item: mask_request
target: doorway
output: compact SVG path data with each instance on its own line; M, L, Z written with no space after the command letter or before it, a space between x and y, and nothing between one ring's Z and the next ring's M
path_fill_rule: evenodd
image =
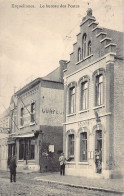
M96 173L100 173L98 174L102 173L102 130L96 130L95 141L95 161L96 169Z

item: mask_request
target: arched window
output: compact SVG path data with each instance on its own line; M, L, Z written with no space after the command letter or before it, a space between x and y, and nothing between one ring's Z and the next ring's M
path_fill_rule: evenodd
M86 44L87 40L87 35L85 33L83 36L82 44L83 48L82 46L83 50L82 48L82 54L83 58L85 58L87 54L87 42Z
M91 41L89 41L88 44L88 56L91 55Z
M74 134L69 134L68 137L68 157L70 160L74 160Z
M84 81L86 82L82 82L81 85L81 110L85 110L88 109L88 81Z
M105 81L105 72L104 68L100 68L96 70L95 70L93 74L94 86L94 104L95 106L99 106L103 104L104 104L104 87L105 83L104 85Z
M78 48L78 59L76 60L81 61L81 48Z
M103 74L99 74L101 75L97 75L96 78L96 86L95 90L96 96L96 106L102 105L103 103Z
M80 161L87 161L87 132L84 132L80 134Z
M70 103L69 108L69 113L75 113L75 87L71 87L73 88L70 88L70 95L69 102L70 100L69 105Z
M77 86L76 82L73 82L69 84L68 87L68 113L71 114L75 113L76 111L76 86Z

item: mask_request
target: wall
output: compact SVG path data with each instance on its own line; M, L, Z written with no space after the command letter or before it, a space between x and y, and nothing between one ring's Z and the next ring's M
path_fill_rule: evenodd
M41 125L56 126L62 126L63 120L63 115L64 99L64 93L62 89L46 88L41 87L41 106L40 110L41 112L40 123Z
M7 144L8 134L0 134L0 169L3 170L7 170L8 166L7 167L8 153L8 145Z
M59 171L59 158L60 154L63 150L63 128L59 126L46 126L48 125L42 126L41 124L42 136L42 140L40 148L40 171L42 172L55 171ZM50 148L51 145L51 150Z
M20 129L16 130L21 133L31 132L33 130L39 129L39 121L40 115L39 117L40 111L40 85L36 85L35 87L31 88L27 88L27 91L23 93L23 91L20 96L19 94L18 101L18 115L17 113L18 117L18 128ZM33 125L30 120L31 119L30 116L30 112L31 104L34 100L35 104L35 122ZM24 111L25 115L24 120L24 124L22 127L20 124L20 113L21 107L25 107Z
M123 170L124 162L124 137L123 124L124 120L123 118L124 114L123 105L123 99L124 87L123 83L124 79L124 61L117 59L116 58L116 62L114 68L114 104L114 157L115 171L116 169L115 176L117 171L117 175L120 173L124 175L124 168Z

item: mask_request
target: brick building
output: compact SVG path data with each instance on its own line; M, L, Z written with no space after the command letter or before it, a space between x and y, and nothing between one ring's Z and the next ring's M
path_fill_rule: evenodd
M63 71L66 67L65 61L60 61L60 66L52 72L43 78L38 78L29 83L15 93L11 100L11 133L8 140L9 148L9 155L16 154L17 156L17 169L21 170L22 169L30 169L34 171L42 171L40 172L49 171L58 171L59 167L58 157L63 148L63 125L62 127L63 119L64 95L63 75Z
M80 32L77 36L77 42L73 44L73 51L70 55L70 60L67 64L67 68L64 72L64 109L65 113L64 118L64 150L68 160L66 166L66 174L93 177L102 177L109 178L122 176L124 172L123 168L124 162L124 132L122 128L123 126L123 79L123 66L124 62L123 43L124 33L100 27L96 21L94 16L92 16L92 10L88 8L87 15L82 20L80 27Z

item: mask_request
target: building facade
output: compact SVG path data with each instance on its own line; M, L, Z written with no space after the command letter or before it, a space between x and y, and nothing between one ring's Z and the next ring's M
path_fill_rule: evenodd
M10 129L10 111L8 108L5 112L4 111L2 115L1 113L0 120L0 169L3 170L7 170L8 166L7 164L8 158L8 136Z
M65 61L60 61L60 66L54 71L43 78L38 78L31 82L26 85L15 93L11 100L11 132L9 136L8 144L9 148L9 155L16 154L17 158L17 170L29 169L35 171L39 171L43 172L48 171L59 171L59 163L58 158L63 149L63 118L64 96L64 88L63 79L62 74L63 76L63 70L66 66Z
M92 10L88 8L87 15L82 20L80 27L80 32L77 36L77 41L73 46L73 51L70 55L70 60L67 64L67 68L64 72L64 109L65 113L64 118L64 136L63 141L64 151L68 160L66 166L66 174L71 175L106 178L119 177L123 175L124 155L123 144L124 146L124 133L122 129L123 125L123 118L122 120L123 112L123 68L124 64L123 57L123 40L124 36L123 33L100 27L96 21L94 16L92 16Z

